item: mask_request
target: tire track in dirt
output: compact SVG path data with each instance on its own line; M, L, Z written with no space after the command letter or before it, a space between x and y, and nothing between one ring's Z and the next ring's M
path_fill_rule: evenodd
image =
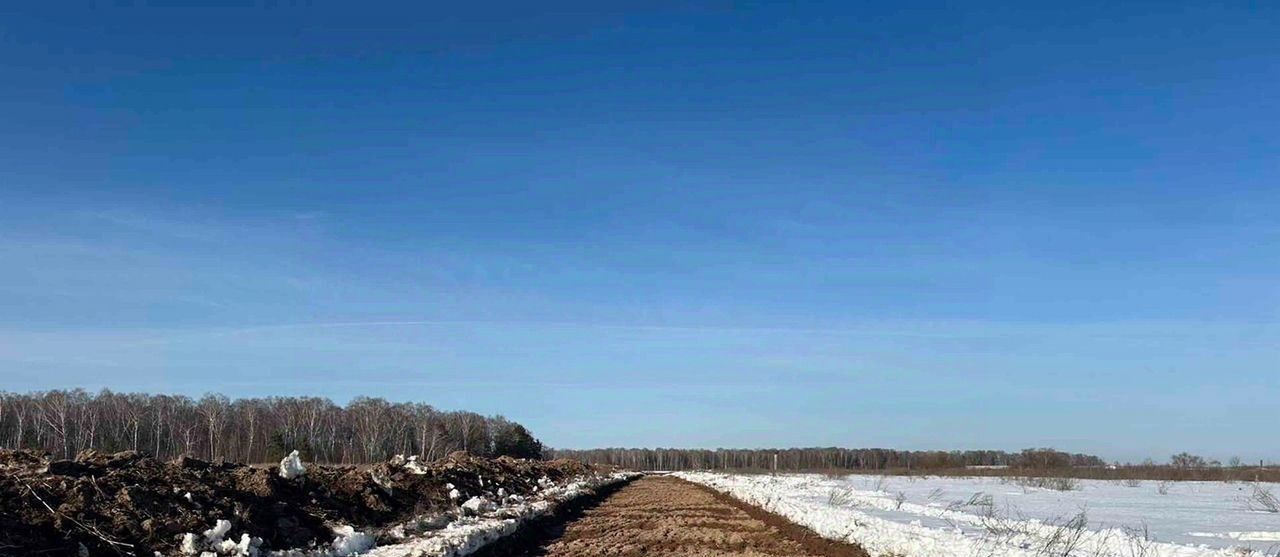
M668 476L650 476L635 481L608 496L597 506L575 513L568 523L543 526L541 532L527 536L521 546L481 552L482 557L588 557L603 556L738 557L867 557L860 547L826 540L779 517L692 483Z

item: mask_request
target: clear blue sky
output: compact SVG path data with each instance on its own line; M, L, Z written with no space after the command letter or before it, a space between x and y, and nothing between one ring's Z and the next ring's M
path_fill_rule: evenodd
M1280 394L1280 9L1268 3L855 3L813 4L409 3L217 8L60 2L0 9L0 389L97 388L243 396L314 394L341 400L364 394L509 415L555 446L886 446L906 448L1008 448L1047 445L1120 459L1163 458L1177 450L1280 460L1274 429Z

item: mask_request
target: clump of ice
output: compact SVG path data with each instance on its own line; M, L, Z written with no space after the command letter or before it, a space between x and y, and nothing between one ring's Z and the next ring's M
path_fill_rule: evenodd
M184 534L179 550L183 555L199 555L203 557L258 557L262 539L252 537L246 533L242 534L239 541L224 538L230 531L232 526L230 521L221 519L216 521L215 525L198 536L192 532Z
M302 462L298 451L294 450L280 462L279 471L279 475L283 478L289 480L305 475L306 469Z
M427 474L428 470L418 462L418 456L410 456L405 464L405 468L412 473L419 475Z
M194 555L199 552L199 548L197 547L195 534L186 532L180 545L180 552L184 555Z
M483 513L492 511L496 509L496 504L483 497L477 496L469 499L460 506L466 514L478 515Z
M255 557L258 553L258 547L261 543L261 539L253 538L248 534L244 532L238 542L230 540L224 540L218 544L217 548L224 555L239 557Z
M228 531L229 532L231 528L231 523L227 520L217 520L215 526L205 531L203 534L206 539L211 544L220 542Z
M389 460L392 466L402 467L414 474L419 475L427 474L430 471L418 461L418 456L414 455L407 456L402 454L396 454Z
M371 480L384 491L388 494L393 494L393 484L391 480L380 476L371 469L369 473Z
M333 553L342 556L357 554L368 550L374 547L375 543L374 536L357 531L353 527L348 525L334 528L333 531L337 537L332 544Z

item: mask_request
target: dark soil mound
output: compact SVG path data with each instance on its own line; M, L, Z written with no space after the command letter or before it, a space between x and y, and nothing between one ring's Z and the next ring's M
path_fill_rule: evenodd
M543 477L556 482L593 472L587 465L569 461L540 462L507 458L485 459L456 453L444 460L424 465L402 459L365 468L311 465L304 476L290 480L281 477L277 470L184 458L164 463L136 452L105 454L87 450L73 460L51 461L47 454L25 451L0 451L0 556L39 555L54 557L79 555L82 547L92 555L133 555L148 557L177 554L184 533L208 530L220 519L232 521L232 531L263 539L262 549L298 548L331 543L334 537L329 525L341 523L363 528L386 526L422 513L452 509L471 496L496 493L500 487L510 494L532 494Z

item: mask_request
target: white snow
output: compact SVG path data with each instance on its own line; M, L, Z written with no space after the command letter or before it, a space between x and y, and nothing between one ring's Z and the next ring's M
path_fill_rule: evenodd
M203 535L210 544L216 544L221 542L226 533L230 531L232 524L227 520L218 520L213 528L211 528L203 532Z
M425 475L429 470L418 461L418 456L414 455L406 456L402 454L393 456L390 462L393 466L401 466L405 468L410 472L417 475Z
M279 475L283 478L289 480L305 475L306 469L302 462L298 451L294 450L280 462L279 471Z
M981 557L1026 557L1045 554L1108 557L1239 557L1242 551L1270 551L1280 538L1280 514L1249 510L1247 498L1252 485L1215 482L1174 482L1163 495L1155 481L1133 487L1108 481L1081 480L1078 490L1060 491L1021 486L999 478L975 477L911 477L787 475L735 475L706 472L682 472L675 475L713 488L781 515L828 538L857 542L874 555Z
M250 537L247 533L241 535L238 541L233 539L225 539L232 527L231 521L221 519L216 521L215 525L198 536L192 532L184 534L179 550L182 555L199 555L203 557L257 557L259 553L258 548L261 543L259 539Z
M341 526L333 529L337 537L332 544L332 551L334 555L343 556L357 554L372 548L375 544L375 540L373 536L355 530L350 526Z
M1188 535L1195 537L1204 537L1246 541L1273 542L1280 542L1280 532L1262 531L1233 531L1229 532L1190 532Z
M199 551L197 545L195 533L185 533L180 546L180 552L184 555L196 555Z

